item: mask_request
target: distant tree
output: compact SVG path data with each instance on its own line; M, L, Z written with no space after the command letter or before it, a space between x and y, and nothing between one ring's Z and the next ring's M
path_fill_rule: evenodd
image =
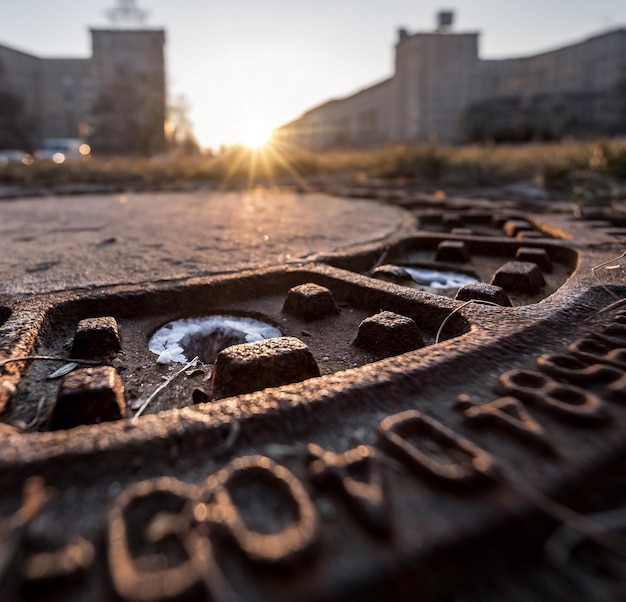
M164 115L165 109L162 105L158 91L154 90L148 81L139 76L132 77L121 74L119 78L105 87L96 98L91 113L93 130L89 140L94 151L109 154L131 154L145 156L154 155L164 150Z
M167 121L166 132L168 139L168 145L170 149L187 155L200 153L201 149L193 130L193 124L189 117L191 106L187 98L183 95L178 95L170 101L167 111Z

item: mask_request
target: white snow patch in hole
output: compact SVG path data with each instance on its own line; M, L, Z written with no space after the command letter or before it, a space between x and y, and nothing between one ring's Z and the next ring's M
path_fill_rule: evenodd
M281 337L282 333L275 327L268 324L252 318L220 315L207 316L209 317L183 319L168 323L157 331L151 338L149 342L149 350L158 356L157 363L185 363L197 356L202 363L213 364L220 351L232 345L248 343L270 338Z
M478 281L476 278L460 273L402 266L416 283L436 288L459 288L464 285Z

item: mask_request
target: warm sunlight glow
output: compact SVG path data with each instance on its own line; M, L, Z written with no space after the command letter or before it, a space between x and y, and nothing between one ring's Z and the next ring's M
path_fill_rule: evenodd
M242 143L247 147L253 150L258 149L266 145L271 141L273 133L273 128L261 125L255 125L248 127L242 137Z

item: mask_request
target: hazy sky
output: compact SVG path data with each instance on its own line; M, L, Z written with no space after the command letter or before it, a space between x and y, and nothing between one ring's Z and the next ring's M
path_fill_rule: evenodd
M323 101L351 93L392 74L393 54L397 27L405 27L411 32L433 30L435 12L446 7L456 11L456 31L481 31L480 52L484 58L508 57L547 50L611 28L626 26L626 0L457 0L449 3L433 0L138 0L137 5L149 12L147 26L167 29L166 58L171 95L185 94L191 105L191 116L199 140L206 145L238 142L253 130L281 125ZM44 57L86 57L91 54L88 27L108 27L105 11L115 5L117 0L0 0L0 43Z

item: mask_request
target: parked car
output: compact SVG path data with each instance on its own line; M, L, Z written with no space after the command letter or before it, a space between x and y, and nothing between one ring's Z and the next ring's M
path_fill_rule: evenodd
M76 160L86 158L90 156L91 149L82 139L61 138L43 139L40 149L35 154L35 158L39 160L51 160L55 163L60 164L68 160Z
M16 149L7 149L3 150L0 150L0 167L6 166L10 164L19 164L30 165L33 161L33 157L29 154L24 151Z

